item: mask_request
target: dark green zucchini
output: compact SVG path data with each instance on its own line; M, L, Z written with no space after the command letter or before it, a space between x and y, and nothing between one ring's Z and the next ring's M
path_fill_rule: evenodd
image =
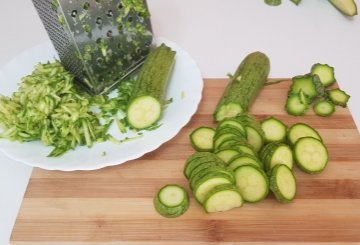
M169 78L172 72L172 69L175 62L175 56L176 52L172 50L164 44L162 44L152 51L147 58L140 70L133 89L132 94L127 110L127 121L134 129L144 129L153 125L160 120L162 114L164 102L164 96Z
M235 117L243 113L246 113L260 91L268 77L270 66L269 58L264 54L260 52L255 52L250 54L242 61L234 75L230 80L218 104L214 113L214 117L215 121L219 122L226 118L230 118Z

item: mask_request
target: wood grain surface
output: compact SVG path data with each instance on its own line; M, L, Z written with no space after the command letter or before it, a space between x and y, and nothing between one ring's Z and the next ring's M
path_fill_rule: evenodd
M95 171L85 171L65 172L34 169L11 236L11 245L46 245L143 244L167 244L171 245L190 244L264 244L343 243L360 243L360 137L350 113L348 109L337 107L336 113L329 118L317 117L310 109L306 116L298 117L287 115L283 108L290 81L265 87L252 107L251 111L259 120L271 115L279 118L289 125L298 122L308 123L319 131L329 149L330 161L325 171L316 175L308 175L295 168L295 174L298 180L298 192L296 200L289 204L279 204L271 194L265 201L255 204L246 204L242 207L224 213L206 214L192 197L189 211L177 219L165 219L155 212L152 202L154 195L161 186L170 183L182 184L188 189L188 184L182 173L185 159L194 152L187 138L193 129L202 125L213 126L211 115L228 81L222 79L206 79L201 105L189 124L184 127L178 135L155 151L147 154L141 158L124 164Z

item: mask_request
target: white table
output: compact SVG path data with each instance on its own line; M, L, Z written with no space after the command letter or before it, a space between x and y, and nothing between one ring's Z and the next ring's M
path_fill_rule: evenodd
M358 91L360 87L359 71L360 67L360 16L350 19L344 17L325 1L305 0L297 7L287 0L280 7L270 7L264 4L262 0L226 0L222 1L208 0L147 0L152 14L152 21L155 34L176 42L189 52L197 62L204 77L225 77L228 72L233 72L238 64L246 54L258 50L265 52L271 59L271 77L291 77L309 72L311 65L317 62L330 64L335 67L337 79L341 87L352 96L349 107L358 126L360 125L360 109L356 105L360 105L360 97ZM37 14L30 0L13 0L2 2L0 10L0 23L2 23L2 33L0 41L0 67L24 50L48 40L47 35ZM10 234L31 172L31 168L7 158L0 152L0 244L8 244ZM356 1L360 8L360 1Z

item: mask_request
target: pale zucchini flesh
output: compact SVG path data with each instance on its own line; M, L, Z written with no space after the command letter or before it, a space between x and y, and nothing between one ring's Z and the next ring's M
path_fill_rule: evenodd
M346 107L348 102L350 98L350 96L344 91L338 88L336 89L328 90L327 92L330 100L331 100L333 104L338 105L344 107Z
M328 151L326 147L320 140L310 137L299 138L294 147L294 154L295 160L299 168L305 172L312 174L319 173L323 171L327 165L329 156Z
M295 177L290 169L285 165L278 165L272 169L270 179L270 188L279 202L285 203L290 202L295 198L296 194L296 181Z
M301 100L300 94L291 94L287 99L285 106L285 110L286 110L288 114L295 116L301 116L305 114L308 109L308 104Z
M214 136L216 131L212 128L206 127L201 127L196 129L191 133L190 138L191 143L195 150L200 151L209 151L209 152L213 151L214 146L213 141Z
M216 187L209 191L209 192L206 196L204 202L204 207L205 211L209 213L218 212L222 212L230 210L234 208L241 207L243 204L243 199L240 193L236 187L232 185L224 184L226 185L221 185Z
M158 196L159 194L159 199L161 203L168 207L174 207L179 205L183 202L186 197L186 193L184 189L181 187L177 185L167 185L160 189Z
M331 116L335 111L335 107L333 103L330 101L325 99L317 101L314 105L313 108L313 109L316 115L320 116L325 117Z
M321 83L325 86L329 86L335 83L336 79L335 78L334 71L334 67L332 67L327 64L323 64L317 63L318 64L314 64L311 69L311 74L313 75L317 75L319 78Z
M242 165L235 169L234 173L236 181L236 185L245 201L250 202L257 202L263 200L268 194L269 190L269 186L268 179L265 173L261 169L256 167L252 165Z
M287 126L282 122L276 118L274 117L269 117L271 118L264 119L261 123L261 127L264 132L266 142L283 142L286 140L287 130Z
M322 139L319 133L313 128L311 126L304 123L296 123L289 128L288 135L287 137L290 144L293 145L295 144L297 140L303 137L312 137L322 141Z
M162 106L160 102L155 98L151 96L144 95L133 100L130 104L127 111L127 120L131 126L137 129L143 129L148 128L156 123L160 119L162 110Z
M357 10L357 6L354 0L329 0L330 3L339 11L343 14L347 16L354 16L358 14Z

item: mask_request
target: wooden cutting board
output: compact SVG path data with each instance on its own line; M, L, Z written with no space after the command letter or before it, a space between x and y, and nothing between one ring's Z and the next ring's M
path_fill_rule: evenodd
M360 137L350 113L348 109L337 108L336 114L329 118L318 117L310 110L306 116L296 117L287 115L283 108L290 81L265 87L252 107L252 112L259 120L271 115L278 117L289 125L298 122L305 122L316 128L322 136L330 152L330 161L325 171L317 175L309 175L294 169L298 182L298 192L296 200L289 204L279 204L271 194L265 201L255 204L246 204L242 207L224 213L208 214L191 198L191 206L186 214L176 219L167 219L160 216L154 211L152 200L159 187L169 183L177 183L189 187L182 173L185 159L194 152L187 138L193 129L202 125L213 126L211 115L227 81L220 79L206 79L203 99L197 112L189 124L184 127L178 135L155 151L147 154L141 158L124 164L95 171L60 172L34 169L19 213L11 237L11 244L32 245L51 245L138 244L219 244L252 243L261 244L288 243L342 242L347 243L360 242Z

